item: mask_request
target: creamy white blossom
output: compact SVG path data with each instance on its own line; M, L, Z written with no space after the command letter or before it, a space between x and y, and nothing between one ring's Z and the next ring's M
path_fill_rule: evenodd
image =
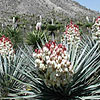
M92 38L100 43L100 15L96 20L94 25L92 27Z
M6 55L8 57L13 57L14 55L14 51L13 46L9 38L4 36L4 34L1 38L0 36L0 53L2 56Z
M74 72L72 68L71 64L69 60L69 56L67 52L67 48L64 45L60 44L57 45L55 42L50 41L50 42L45 44L43 47L43 48L35 50L35 53L33 53L33 57L35 58L35 65L38 69L39 71L43 71L43 77L42 77L45 83L45 84L50 85L56 85L58 86L62 84L63 85L67 84L69 82L65 80L69 80L70 83L70 78L71 78ZM40 72L39 74L41 74Z
M79 27L78 26L73 24L72 21L71 21L69 25L67 25L66 29L66 33L65 31L63 35L62 36L61 41L64 45L66 42L70 44L71 43L77 44L80 40L80 36Z

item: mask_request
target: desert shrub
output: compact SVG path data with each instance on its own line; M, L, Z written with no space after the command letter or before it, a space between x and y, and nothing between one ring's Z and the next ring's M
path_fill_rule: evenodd
M41 47L41 40L45 40L45 36L48 37L47 35L48 33L43 32L45 31L35 31L37 30L27 33L26 42L28 45L31 45L35 48L33 49L37 48L37 44L38 42Z

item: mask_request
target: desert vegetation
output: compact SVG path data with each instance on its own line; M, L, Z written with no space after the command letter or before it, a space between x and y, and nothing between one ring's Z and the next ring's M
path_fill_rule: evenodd
M96 18L96 20L89 21L88 18L85 22L79 21L74 21L67 19L66 23L61 22L53 19L52 20L46 19L41 19L41 15L38 21L33 23L29 22L23 17L18 16L14 16L10 18L12 19L12 23L5 26L2 23L0 33L0 100L6 99L7 100L30 100L28 99L37 100L100 100L100 17Z

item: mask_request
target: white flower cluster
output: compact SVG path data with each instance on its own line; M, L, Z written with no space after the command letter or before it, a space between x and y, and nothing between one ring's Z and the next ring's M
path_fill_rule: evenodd
M64 43L66 40L69 44L70 42L75 43L79 42L80 38L80 35L79 28L76 24L75 26L71 21L69 25L67 25L66 29L66 33L65 31L62 37L62 41L61 39L62 43Z
M100 31L100 15L96 20L94 26L93 24L93 28L96 28L97 31Z
M71 78L73 74L73 67L71 66L71 62L69 60L69 56L65 47L66 46L64 46L61 44L57 45L55 42L51 42L50 40L50 42L45 44L42 49L38 50L36 49L34 54L33 52L33 57L35 57L35 61L36 67L38 67L40 72L43 72L43 77L41 73L41 75L44 80L45 84L50 85L50 86L53 85L53 86L55 85L57 86L64 85L71 81L72 78Z
M13 46L10 40L8 39L10 38L8 38L3 35L0 39L0 53L3 57L4 55L9 56L13 56L14 54Z
M100 17L98 17L95 22L95 23L92 27L92 37L93 39L98 41L99 43L100 41Z

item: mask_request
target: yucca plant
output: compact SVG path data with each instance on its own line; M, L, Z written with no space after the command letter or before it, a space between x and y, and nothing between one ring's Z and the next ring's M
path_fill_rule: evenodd
M48 35L43 31L39 31L35 30L35 31L27 33L26 41L28 45L31 45L35 48L37 48L37 44L38 42L40 46L41 44L41 40L42 40L46 39L44 37Z
M81 46L81 50L79 46L80 45L67 45L67 43L64 47L62 44L57 44L53 42L46 43L43 47L43 48L36 49L34 54L33 52L33 56L35 57L30 56L30 52L32 54L29 49L27 49L28 53L25 52L21 49L20 49L26 57L31 65L30 65L28 70L26 69L22 69L21 72L24 75L29 79L30 79L30 82L29 83L33 85L35 88L34 90L31 86L29 89L33 94L28 95L25 97L29 96L29 98L33 97L36 100L95 100L100 99L100 78L99 74L95 74L98 70L100 67L100 55L98 43L92 42L94 44L90 45L92 43L91 42L87 44L84 47L84 41L83 41ZM56 58L57 55L63 55L64 57L60 56L63 58ZM53 58L57 59L59 64L57 64L57 63ZM63 66L60 66L60 65L62 62ZM55 50L59 47L58 51ZM80 53L78 50L80 49ZM54 54L53 52L55 52L55 56ZM63 65L63 61L65 61L64 63ZM57 69L61 68L60 69L60 70ZM88 42L90 41L89 39ZM66 58L66 62L65 60Z

